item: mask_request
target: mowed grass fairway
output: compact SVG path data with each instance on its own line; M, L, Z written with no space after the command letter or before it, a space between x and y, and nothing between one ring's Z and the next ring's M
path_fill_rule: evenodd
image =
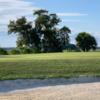
M73 52L67 53L67 52L65 53L55 53L39 54L21 55L16 55L0 56L0 80L13 79L17 79L34 78L40 78L38 79L47 78L59 78L63 77L66 78L71 77L75 77L83 75L90 76L100 76L100 52L94 52L84 53L80 52L76 53L71 53Z

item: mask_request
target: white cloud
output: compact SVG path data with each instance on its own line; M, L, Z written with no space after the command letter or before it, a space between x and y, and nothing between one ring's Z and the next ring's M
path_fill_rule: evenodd
M88 14L76 13L57 13L58 16L62 16L66 17L70 16L69 17L82 16L87 16Z
M7 25L9 22L9 20L13 20L19 17L24 16L31 16L32 15L32 11L38 9L39 9L39 8L32 5L32 3L35 4L33 2L31 3L32 2L27 1L27 2L23 0L0 0L0 32L4 30L4 32L8 30L5 30L7 26Z

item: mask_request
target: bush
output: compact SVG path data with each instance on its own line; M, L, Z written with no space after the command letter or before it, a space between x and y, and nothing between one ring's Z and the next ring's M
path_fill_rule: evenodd
M37 49L32 49L32 53L41 53L41 51Z
M20 53L23 54L28 54L33 53L32 49L23 47L24 48L20 48Z
M40 53L40 51L38 50L33 49L24 47L22 48L14 49L9 52L9 54L27 54L36 53Z
M1 48L0 49L0 55L7 55L8 53L5 49Z
M10 54L20 54L20 51L18 49L14 49L10 51Z
M73 44L70 44L66 46L66 50L72 52L70 51L74 52L72 51L76 52L80 52L80 50L77 46Z

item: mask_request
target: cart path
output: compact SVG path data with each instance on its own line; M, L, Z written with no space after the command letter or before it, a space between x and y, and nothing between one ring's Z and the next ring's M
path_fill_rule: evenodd
M0 100L100 100L100 83L99 78L91 78L89 77L87 78L83 77L85 78L81 78L65 79L57 79L41 80L28 80L25 84L25 80L22 82L22 80L16 80L15 84L14 81L7 81L0 82ZM5 88L10 88L8 89L3 89L4 87L1 88L2 85L6 86ZM14 89L14 86L17 86L16 89ZM10 82L12 82L13 84L10 84ZM22 88L18 87L20 86L22 86ZM16 84L20 84L18 86ZM34 85L32 88L32 84ZM30 85L29 87L26 85ZM4 82L6 83L4 84L3 84ZM31 83L31 84L28 83L32 82ZM20 83L21 81L22 83ZM12 89L11 87L12 85ZM7 87L8 86L10 87Z

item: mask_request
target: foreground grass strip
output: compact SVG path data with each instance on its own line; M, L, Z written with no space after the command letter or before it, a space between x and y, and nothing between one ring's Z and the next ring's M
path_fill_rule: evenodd
M55 53L41 54L23 55L16 55L0 56L0 80L17 79L38 78L40 79L45 78L62 78L74 77L82 75L91 76L100 76L100 53L98 52L93 52L89 53Z

